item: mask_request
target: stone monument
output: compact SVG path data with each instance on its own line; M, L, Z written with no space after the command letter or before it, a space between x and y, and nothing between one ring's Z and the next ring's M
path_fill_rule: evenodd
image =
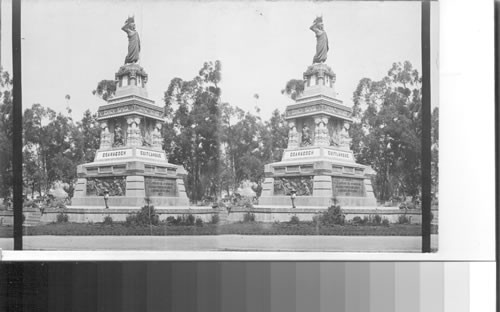
M356 163L350 145L348 130L351 123L352 108L344 105L335 92L336 75L329 66L325 64L329 48L327 35L323 28L323 22L321 16L314 21L310 29L315 32L317 41L316 50L313 62L303 74L304 84L304 92L295 100L295 104L287 106L285 115L289 128L288 145L283 154L282 161L266 165L262 195L259 200L259 206L282 206L291 207L291 195L294 191L296 195L295 204L298 208L317 207L328 207L334 197L342 207L376 207L376 199L373 192L370 177L373 172L370 167Z
M163 142L161 132L164 110L149 99L146 87L148 75L138 63L140 47L139 36L135 30L134 19L129 17L122 29L127 33L129 40L128 53L123 64L115 75L116 87L115 95L107 100L107 104L99 107L98 116L101 131L99 148L96 153L94 162L77 166L78 178L71 207L104 208L104 195L106 191L109 195L108 204L110 208L139 208L144 205L146 196L151 199L151 204L158 208L179 207L187 208L189 202L184 185L183 178L186 174L185 169L181 166L168 163L166 154L161 147Z

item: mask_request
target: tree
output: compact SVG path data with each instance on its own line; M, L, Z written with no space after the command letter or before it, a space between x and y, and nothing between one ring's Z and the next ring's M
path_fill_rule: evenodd
M13 149L12 142L13 134L12 111L13 107L12 96L12 80L8 72L4 71L0 66L0 196L6 198L10 196L12 191L12 161Z
M76 127L73 128L72 139L73 142L72 147L72 158L78 162L88 163L93 161L98 148L99 150L100 138L100 129L98 125L97 116L96 112L93 114L87 109L84 113L81 121L77 122Z
M116 82L113 80L101 80L97 85L96 89L92 91L92 95L93 94L99 97L105 101L106 101L115 94L116 90Z
M164 97L165 105L165 113L172 116L169 123L164 126L163 134L170 134L164 137L164 144L169 153L169 162L183 164L188 173L187 182L187 191L193 201L201 200L205 196L216 197L219 192L218 188L220 184L219 157L220 127L220 89L218 85L221 79L221 62L205 62L197 76L188 82L180 78L172 79Z
M273 111L270 120L265 122L263 127L261 128L262 150L262 158L264 163L268 163L280 161L282 157L284 149L287 147L288 141L288 129L287 124L284 118L286 116L277 109Z
M439 185L439 107L435 107L432 113L431 126L431 141L432 145L431 150L432 150L431 155L431 167L432 189L432 193L435 198L437 198Z
M247 180L259 183L263 175L263 164L261 145L262 140L261 135L263 124L260 117L236 107L233 107L226 103L222 104L221 129L221 141L223 148L223 164L226 169L223 173L224 179L228 179L223 183L227 192L236 190L242 181Z
M374 81L368 78L361 79L353 95L354 104L353 109L353 116L354 122L349 131L352 138L352 149L358 162L372 166L376 173L374 184L374 190L380 200L388 200L394 196L404 198L408 196L417 197L420 192L421 175L420 170L421 136L421 78L417 70L413 69L411 63L407 61L403 63L394 63L386 76L381 81Z
M76 176L76 167L77 161L72 150L74 127L69 117L38 104L34 104L31 108L25 110L23 120L24 138L24 179L25 185L31 186L33 193L35 185L40 195L47 194L55 181L62 181L68 183L72 183Z
M281 92L282 94L286 94L287 95L292 99L294 100L303 93L305 87L304 80L300 79L291 79L286 83L285 87Z

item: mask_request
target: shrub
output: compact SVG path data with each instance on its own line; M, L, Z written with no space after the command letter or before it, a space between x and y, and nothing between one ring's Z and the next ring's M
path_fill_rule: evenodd
M57 223L63 223L68 222L68 215L62 212L60 213L56 216L56 219Z
M247 223L250 222L254 222L255 220L255 215L252 213L248 212L244 215L243 220L243 222Z
M220 220L219 215L217 214L213 214L211 218L211 222L210 223L214 224L218 224Z
M153 215L151 217L151 224L153 225L157 225L155 226L159 225L160 221L159 215L157 214Z
M137 223L137 217L135 213L133 213L129 214L126 218L125 223L126 226L136 225Z
M289 222L291 224L299 224L300 222L299 218L296 216L292 216Z
M108 215L104 217L103 224L106 225L111 225L113 224L113 220L111 216L109 215Z
M170 216L166 218L166 220L167 224L171 225L175 225L176 223L176 218L174 216Z
M382 221L382 219L380 215L376 214L377 215L374 215L372 219L372 223L375 225L380 225Z
M194 225L195 223L195 217L191 214L190 214L185 218L183 223L186 225Z
M400 215L398 218L398 224L408 224L410 223L410 219L405 215Z
M357 216L356 216L350 221L354 224L360 224L362 221L361 217Z
M385 218L382 220L382 225L385 226L389 226L389 220Z
M323 212L323 213L319 218L321 224L329 226L336 225L343 225L345 222L345 216L340 206L338 205L333 205L329 207L327 211Z
M202 219L198 217L195 222L196 226L203 226L203 221Z
M141 208L141 209L136 215L137 219L136 220L138 225L158 225L159 223L159 216L155 213L154 208L154 206L150 206L146 205Z
M142 226L151 225L155 225L155 226L159 224L159 216L155 213L154 208L154 206L152 206L144 205L139 212L129 214L126 218L125 224L128 225L137 225Z
M247 209L252 209L253 207L253 201L251 197L241 196L243 197L238 197L235 201L235 206Z
M357 216L353 218L351 222L354 224L359 225L364 225L369 224L369 218L365 216L362 218L358 216Z
M320 222L320 216L316 215L315 214L312 218L312 222L316 223Z

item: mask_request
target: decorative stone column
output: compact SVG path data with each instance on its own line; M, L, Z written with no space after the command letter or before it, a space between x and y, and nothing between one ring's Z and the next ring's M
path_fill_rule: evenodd
M152 147L155 149L160 150L162 149L163 141L162 134L161 136L162 123L158 121L156 121L154 125L154 128L152 134Z
M339 136L340 136L340 141L339 146L341 149L349 151L350 149L350 145L352 140L349 136L349 134L347 130L349 129L350 125L348 122L344 122L341 128Z
M289 128L288 139L288 143L287 147L290 148L294 148L299 146L299 134L297 131L296 124L295 120L290 120L288 123Z
M315 132L314 145L317 146L329 146L329 144L330 140L328 131L327 126L329 118L328 116L316 116L314 119L316 127L315 128Z
M127 130L127 146L141 146L142 144L141 135L141 131L139 127L140 122L140 118L136 116L132 116L132 117L127 118L128 129Z

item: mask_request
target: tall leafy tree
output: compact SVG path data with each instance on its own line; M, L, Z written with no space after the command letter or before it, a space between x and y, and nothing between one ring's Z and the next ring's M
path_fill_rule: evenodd
M294 100L303 93L305 87L304 80L300 79L291 79L286 83L285 88L281 90L281 94L285 94Z
M199 71L196 77L188 81L178 78L172 79L164 97L165 103L165 110L167 114L171 113L171 123L165 126L163 132L170 135L165 137L165 145L169 155L169 161L179 164L183 164L188 172L187 183L187 191L193 201L201 200L205 196L216 197L219 192L220 180L219 138L220 134L219 128L220 124L220 89L218 85L221 79L221 64L218 60L214 62L206 62Z
M435 107L432 112L431 127L432 127L431 132L432 151L431 152L431 167L432 189L432 193L436 199L437 198L439 186L439 107Z
M263 127L261 128L262 154L263 161L266 163L276 162L281 160L284 150L287 146L288 142L288 128L284 113L282 113L277 109L272 112L272 116L269 120L264 122Z
M25 110L23 119L24 127L24 154L26 158L24 162L25 166L24 179L25 182L33 185L38 185L38 191L41 195L48 192L55 181L72 182L76 175L76 165L72 150L72 141L73 125L70 118L49 108L45 108L39 104L35 104L30 108ZM39 178L38 183L32 183L33 176Z
M407 196L418 197L420 190L421 117L421 78L417 70L413 68L410 62L394 63L388 72L387 76L378 81L367 78L361 79L353 95L354 104L353 111L354 124L350 129L350 134L352 138L352 148L358 162L370 165L376 172L374 187L375 192L381 200L388 200L394 196L403 198Z
M259 183L263 175L262 143L261 132L263 125L260 117L251 113L225 103L222 108L222 115L221 140L223 147L223 158L226 170L223 175L226 180L224 185L226 190L236 190L242 181L247 180Z
M113 80L102 80L97 84L96 89L95 89L91 92L95 95L106 101L115 94L116 90L116 82Z
M12 138L13 134L12 113L13 106L12 97L12 80L9 73L0 68L0 195L2 198L6 198L10 196L12 191L12 156L13 152L12 147Z
M85 163L92 162L100 143L100 130L96 113L91 113L91 110L86 110L81 120L77 122L75 127L73 127L72 140L72 159L80 163Z

